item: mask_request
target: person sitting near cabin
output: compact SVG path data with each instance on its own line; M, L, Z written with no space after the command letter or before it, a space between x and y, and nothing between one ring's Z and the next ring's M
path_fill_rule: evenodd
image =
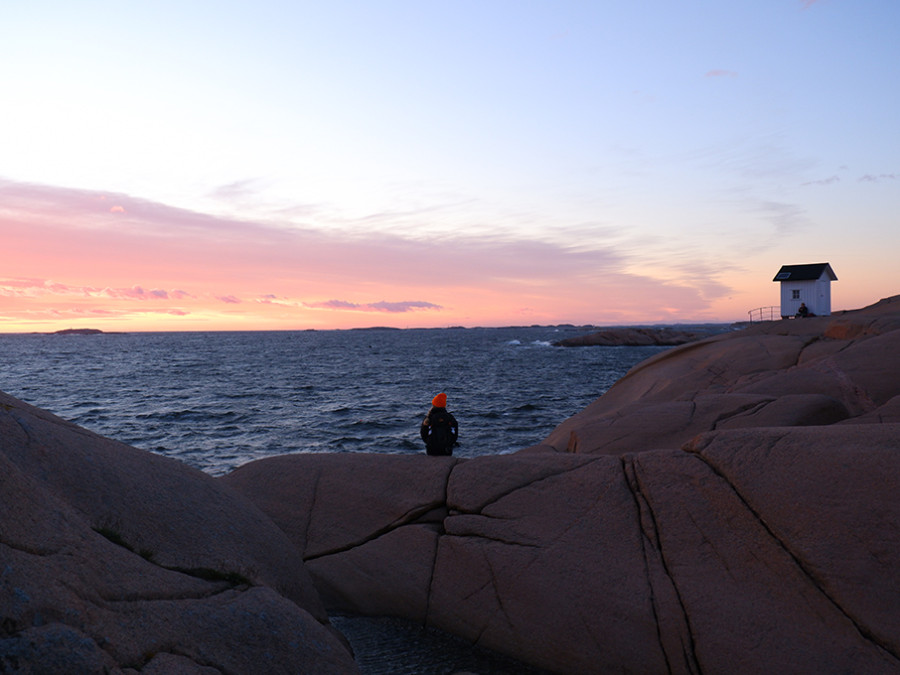
M458 425L454 416L446 410L447 398L446 393L440 393L432 399L432 407L420 427L420 434L426 446L426 454L434 456L447 456L452 455L452 450L458 439Z
M811 315L805 303L801 302L801 304L797 311L795 316L799 318L805 318Z

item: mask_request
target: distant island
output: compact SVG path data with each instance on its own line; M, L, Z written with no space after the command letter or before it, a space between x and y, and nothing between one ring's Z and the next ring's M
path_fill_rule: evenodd
M90 335L103 334L104 332L98 329L82 328L70 328L56 331L50 334L57 335Z
M675 346L702 339L714 334L731 330L731 326L723 324L721 325L710 325L694 327L694 330L683 330L670 327L618 327L606 329L586 335L564 339L554 342L554 346L573 347L590 346Z

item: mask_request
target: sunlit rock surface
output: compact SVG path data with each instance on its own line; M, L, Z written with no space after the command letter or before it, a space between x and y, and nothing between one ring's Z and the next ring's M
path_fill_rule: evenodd
M767 323L670 350L638 366L589 408L561 424L543 443L513 455L469 459L362 455L297 455L253 461L221 480L259 505L299 548L328 607L347 611L408 616L559 673L609 672L744 673L799 672L900 673L900 403L900 300L893 297L867 309L832 317Z

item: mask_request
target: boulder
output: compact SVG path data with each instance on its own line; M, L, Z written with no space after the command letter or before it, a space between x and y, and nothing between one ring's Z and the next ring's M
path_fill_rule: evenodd
M200 668L215 668L222 672L357 672L345 645L327 624L327 615L298 553L281 530L247 500L205 474L177 462L105 439L6 395L0 397L0 672L116 672L179 660L181 672L203 672Z

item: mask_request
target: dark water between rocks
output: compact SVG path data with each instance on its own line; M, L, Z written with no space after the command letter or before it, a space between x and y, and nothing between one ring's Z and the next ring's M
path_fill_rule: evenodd
M423 453L417 429L435 393L447 392L449 408L460 422L460 444L453 453L463 457L507 453L541 442L555 426L593 401L634 365L665 348L657 347L554 348L553 341L590 332L589 328L559 327L215 333L142 333L86 335L0 335L0 390L108 437L181 460L216 476L254 459L286 453L311 452ZM441 633L397 620L335 617L335 625L349 637L364 675L444 675L460 671L491 675L539 673Z
M540 670L488 650L473 647L465 641L437 630L420 626L410 622L385 617L377 618L334 616L331 623L346 636L350 642L362 675L452 675L458 673L470 673L478 675L546 675L547 671Z

